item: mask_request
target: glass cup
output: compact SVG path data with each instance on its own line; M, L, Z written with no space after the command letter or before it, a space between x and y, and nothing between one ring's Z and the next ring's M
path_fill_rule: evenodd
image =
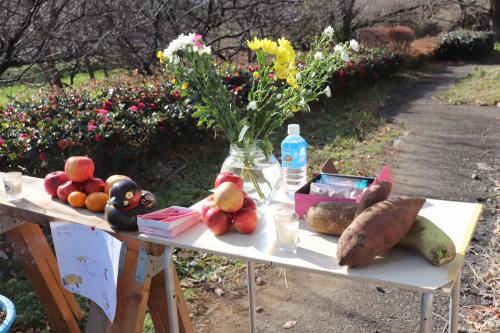
M2 176L3 183L7 198L10 201L14 201L22 199L22 172L7 172Z
M297 214L293 212L288 212L278 211L274 216L275 225L276 229L277 240L279 245L279 250L286 252L296 253L299 239L298 235L299 223L299 218Z

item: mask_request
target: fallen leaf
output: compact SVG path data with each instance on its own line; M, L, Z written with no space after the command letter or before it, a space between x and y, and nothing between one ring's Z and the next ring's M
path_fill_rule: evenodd
M289 321L286 321L288 322L284 323L282 327L285 329L289 329L293 327L297 324L297 321L293 320Z
M259 313L265 312L264 311L264 310L262 306L257 306L256 308L256 312Z
M224 290L218 287L216 289L215 287L214 293L219 297L223 297L225 293Z

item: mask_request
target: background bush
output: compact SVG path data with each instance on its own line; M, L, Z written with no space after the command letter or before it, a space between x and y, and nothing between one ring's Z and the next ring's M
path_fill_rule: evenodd
M493 32L483 31L479 31L457 30L444 34L440 40L438 49L436 51L436 55L440 58L446 60L471 60L484 58L492 53L494 46Z

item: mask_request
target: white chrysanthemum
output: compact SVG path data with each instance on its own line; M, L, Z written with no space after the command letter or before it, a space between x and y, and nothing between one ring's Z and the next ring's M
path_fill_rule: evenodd
M194 40L195 34L193 33L187 35L181 34L174 40L173 40L163 52L164 56L170 61L168 62L175 62L175 53L188 47L192 47L194 43Z
M339 44L338 44L334 47L334 51L339 54L342 60L346 62L350 61L350 58L347 52L343 46Z
M255 101L250 101L247 106L247 109L250 110L256 110L257 108L257 102Z
M322 52L319 51L314 54L314 59L317 60L323 60L324 58L324 54L323 56Z
M296 80L299 81L301 80L301 74L299 71L296 75Z
M355 40L353 39L349 41L349 47L354 51L358 51L359 49L359 43Z
M324 29L323 34L327 36L328 38L332 39L334 35L334 29L330 26L328 26L328 27Z
M329 86L325 86L327 87L324 89L324 92L327 97L331 97L332 93L331 94L331 90Z
M200 54L211 54L211 47L209 46L202 46L202 47L197 49L197 52Z

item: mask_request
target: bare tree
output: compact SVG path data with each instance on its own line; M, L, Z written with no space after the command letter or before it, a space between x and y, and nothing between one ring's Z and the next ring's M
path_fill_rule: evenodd
M495 41L500 41L500 0L490 0L490 9L492 25L493 31L495 35Z

